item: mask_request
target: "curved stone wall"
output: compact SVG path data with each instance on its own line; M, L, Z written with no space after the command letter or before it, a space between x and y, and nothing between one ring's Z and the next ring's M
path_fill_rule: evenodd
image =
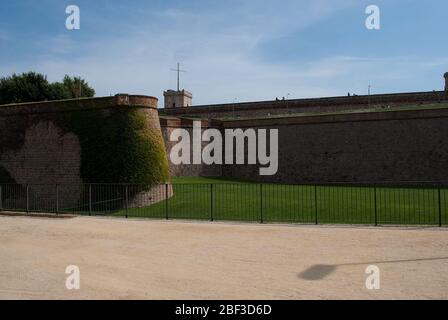
M85 183L125 183L151 185L169 182L170 178L167 158L158 115L156 98L147 96L135 96L123 94L110 97L91 98L5 105L0 106L0 183L16 183L22 185L29 184L79 186ZM47 192L48 187L39 188L34 186L30 194L38 194L41 201L55 202L53 189ZM80 195L71 191L71 198L75 204Z

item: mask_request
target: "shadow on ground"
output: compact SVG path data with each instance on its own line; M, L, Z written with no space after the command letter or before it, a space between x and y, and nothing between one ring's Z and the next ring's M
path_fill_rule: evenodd
M419 258L413 259L391 260L380 261L357 263L338 264L330 265L314 265L310 267L297 275L299 278L307 280L321 280L326 277L330 274L334 272L338 267L349 266L363 265L367 266L372 265L386 264L395 263L422 262L427 261L448 260L448 257L436 257L432 258Z
M337 266L335 265L314 265L299 274L299 277L306 280L320 280L324 278L336 270Z

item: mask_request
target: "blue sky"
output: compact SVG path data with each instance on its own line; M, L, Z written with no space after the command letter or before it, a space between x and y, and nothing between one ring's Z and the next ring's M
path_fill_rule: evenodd
M0 76L32 70L45 73L51 81L60 80L66 74L84 77L97 90L97 96L124 93L152 95L159 98L162 105L163 90L176 87L176 74L170 71L179 62L188 72L181 77L181 86L193 92L194 104L223 103L238 101L267 100L282 96L293 98L345 95L349 93L365 94L370 82L373 93L443 90L443 73L448 71L448 43L445 39L448 0L419 1L415 0L240 0L202 1L84 0L19 0L0 2ZM65 28L65 7L72 4L79 5L81 12L81 29L70 31ZM381 30L366 30L365 25L365 9L371 3L381 8Z

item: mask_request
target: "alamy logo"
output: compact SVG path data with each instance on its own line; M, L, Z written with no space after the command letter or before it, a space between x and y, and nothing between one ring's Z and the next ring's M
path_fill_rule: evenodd
M380 270L378 266L374 265L371 265L366 268L365 272L368 276L366 279L365 285L368 290L379 290L380 288Z
M70 5L66 7L66 11L64 12L69 15L66 19L66 28L69 30L79 30L80 28L80 10L78 6L74 5Z
M80 270L78 266L74 265L70 265L66 267L65 273L69 275L66 279L65 285L68 290L79 290L80 288Z
M201 121L193 121L193 137L191 137L188 130L180 128L174 129L170 136L170 141L177 142L171 149L170 154L170 160L174 165L187 164L195 164L218 165L223 164L230 165L235 164L240 165L245 164L256 165L260 165L259 174L264 176L276 174L278 169L278 129L248 129L244 130L240 129L225 129L223 138L221 131L214 129L207 129L202 132ZM202 149L203 142L209 143Z
M368 30L380 30L381 28L380 15L380 8L375 5L371 5L366 8L366 14L368 14L368 16L365 22L365 25Z

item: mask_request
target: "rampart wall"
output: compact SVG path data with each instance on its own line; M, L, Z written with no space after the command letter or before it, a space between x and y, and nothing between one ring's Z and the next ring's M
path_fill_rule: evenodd
M72 200L74 206L79 199L82 183L135 183L147 185L169 182L168 164L163 141L157 109L157 99L153 97L120 94L112 97L91 98L5 105L0 106L0 183L14 183L23 187L29 183L32 187L31 193L41 199L48 198L48 203L54 203L54 190L47 187L38 188L37 184L46 185L77 186L73 190L67 187L61 188L61 192L68 190L66 195L62 194L61 198Z
M319 98L252 102L209 105L197 106L185 108L176 108L160 109L159 112L161 116L185 117L191 117L207 119L269 117L275 115L280 115L299 113L337 112L341 111L370 109L375 108L379 110L383 110L399 106L412 104L416 105L423 104L448 102L448 94L443 91L433 91L431 92L401 93L397 94L383 94L367 96L351 96Z
M278 129L279 140L278 171L274 176L260 176L259 171L260 165L229 165L215 166L211 175L217 175L234 179L287 183L316 182L448 182L448 104L441 102L379 109L351 111L293 115L282 117L268 117L214 121L214 126L220 129L224 136L224 129ZM184 166L177 168L171 164L172 174L190 176L206 175L206 169L196 166ZM178 127L182 127L181 120L171 119ZM173 142L166 142L168 152ZM162 123L162 132L167 132ZM247 162L247 147L244 155Z

